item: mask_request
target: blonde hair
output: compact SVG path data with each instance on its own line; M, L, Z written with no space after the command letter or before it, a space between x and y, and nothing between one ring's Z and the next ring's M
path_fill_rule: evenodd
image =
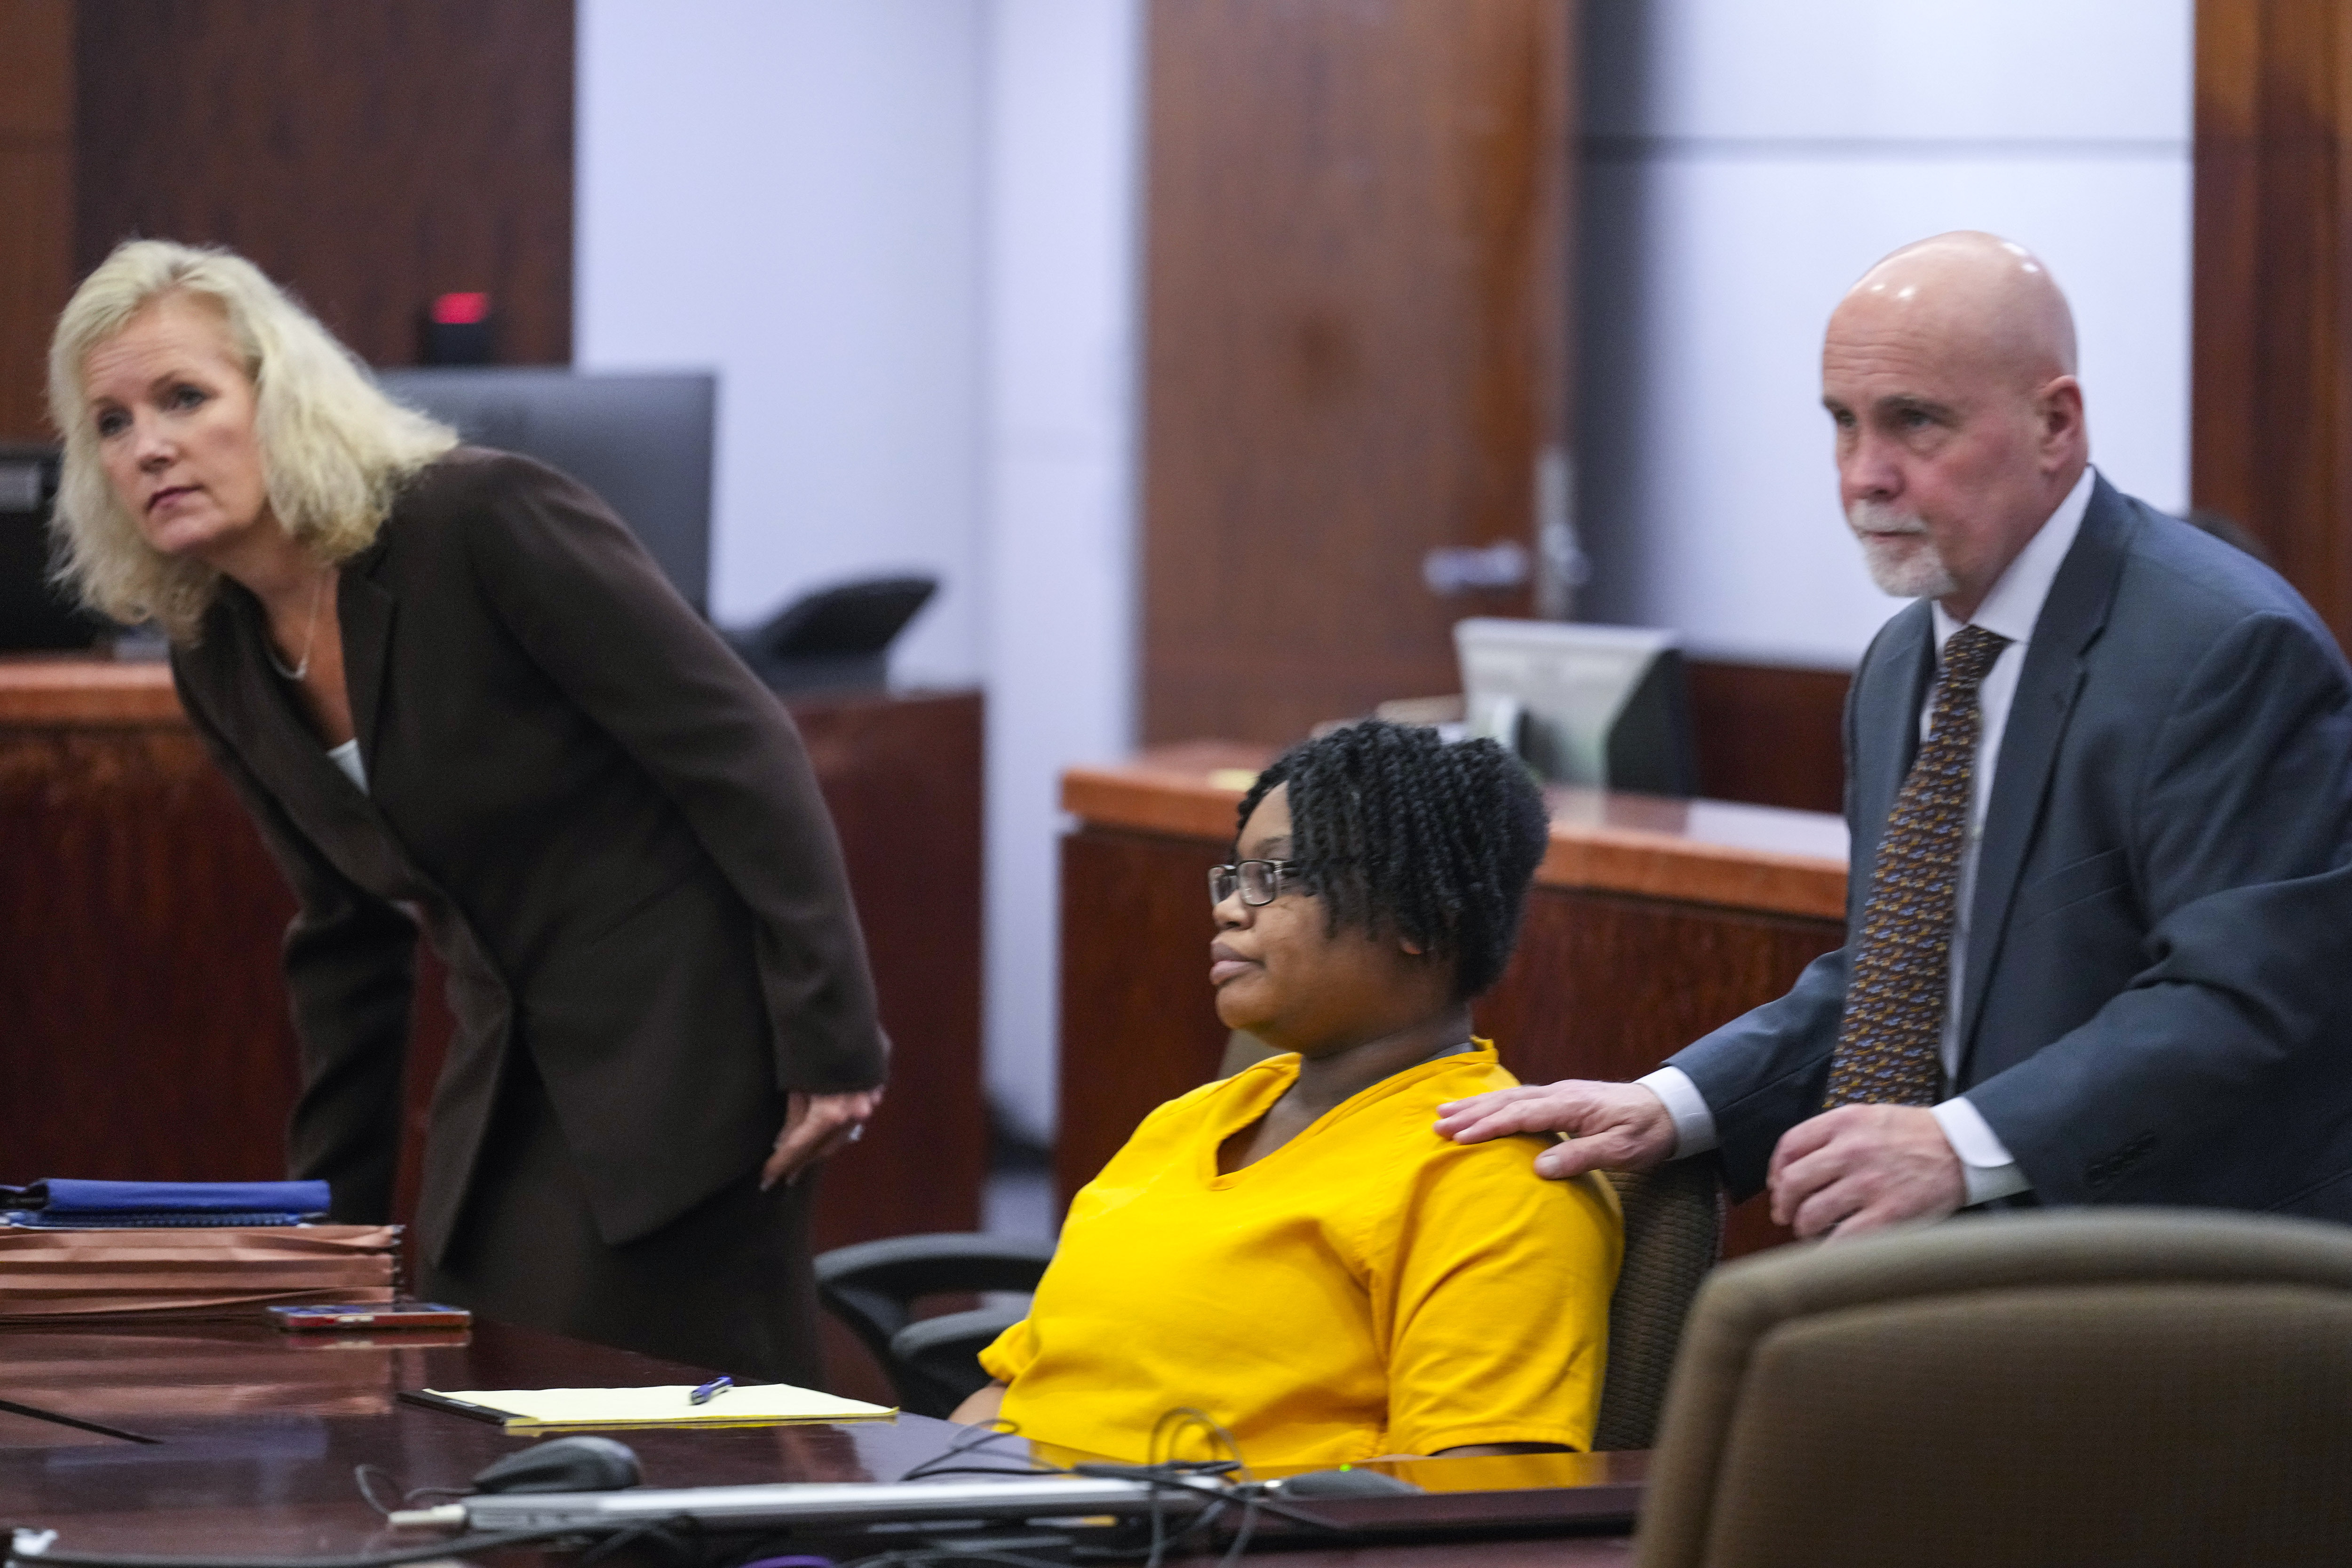
M152 619L175 642L190 643L218 590L218 573L199 562L165 555L152 547L116 496L103 464L83 382L87 358L152 303L171 293L193 297L217 308L255 390L256 430L270 512L289 534L327 562L341 562L372 544L404 482L457 444L455 432L385 395L359 360L307 311L249 261L224 248L198 248L159 240L123 242L80 284L58 321L48 356L50 418L65 438L61 481L52 523L57 578L86 605L122 623Z

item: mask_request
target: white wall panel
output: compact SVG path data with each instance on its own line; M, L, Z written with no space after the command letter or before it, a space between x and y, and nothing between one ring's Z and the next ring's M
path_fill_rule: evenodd
M909 567L940 574L945 587L898 650L901 674L963 680L980 674L982 92L985 0L582 0L579 15L575 356L583 369L716 368L720 377L711 606L722 622L752 620L803 589L848 576Z
M1592 122L1596 131L1698 137L2172 140L2189 135L2190 95L2171 89L2192 75L2192 5L2183 0L1654 0L1628 8L1619 0L1595 3L1640 14L1631 25L1647 35L1648 79L1645 108L1629 113L1625 98L1604 99L1611 119Z
M1069 763L1122 758L1134 743L1136 616L1133 580L1137 321L1139 16L1135 0L995 0L989 56L987 545L984 655L991 673L989 736L988 1069L992 1098L1031 1136L1051 1135L1057 1006L1059 772Z
M1818 405L1820 336L1841 294L1874 260L1905 242L1953 228L1989 228L2042 254L2075 306L2095 460L2112 479L2158 506L2187 503L2191 190L2188 140L2192 79L2188 0L2088 0L1887 6L1835 0L1752 5L1727 0L1661 0L1605 10L1594 33L1594 135L1584 200L1580 519L1595 570L1579 613L1591 619L1673 626L1699 648L1746 658L1843 665L1898 605L1872 588L1838 513L1829 426Z
M898 649L900 680L983 679L988 691L986 1016L991 1096L1030 1134L1051 1134L1057 942L1058 772L1069 763L1120 757L1133 744L1134 620L1132 578L1138 46L1136 0L582 0L580 40L576 359L587 368L713 367L721 374L712 601L719 619L742 622L813 584L904 566L939 573L947 586Z

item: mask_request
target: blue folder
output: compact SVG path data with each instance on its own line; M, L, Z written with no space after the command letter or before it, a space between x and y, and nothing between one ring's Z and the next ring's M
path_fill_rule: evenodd
M184 1183L97 1181L52 1178L18 1188L0 1186L0 1210L9 1223L37 1227L291 1225L321 1215L330 1207L330 1185L324 1181L244 1183Z

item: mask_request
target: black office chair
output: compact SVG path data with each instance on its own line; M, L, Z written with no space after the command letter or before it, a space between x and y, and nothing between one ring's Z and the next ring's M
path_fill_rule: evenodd
M725 629L721 635L761 679L778 692L793 694L827 689L880 689L887 685L887 653L894 639L939 589L938 580L926 574L863 579L812 592L786 605L758 627Z
M890 1379L904 1409L943 1417L989 1381L976 1356L1025 1311L1021 1306L985 1307L918 1320L914 1310L924 1297L1033 1290L1054 1250L1049 1241L951 1233L902 1237L835 1249L814 1260L820 1300L855 1331ZM1727 1205L1715 1161L1703 1158L1675 1163L1644 1173L1610 1173L1625 1217L1625 1258L1611 1308L1610 1354L1593 1443L1596 1450L1651 1447L1685 1318L1697 1289L1719 1256Z
M1002 1331L1026 1314L1021 1307L984 1307L918 1320L914 1310L924 1298L991 1292L1032 1292L1054 1253L1051 1240L948 1232L897 1237L831 1249L814 1260L819 1300L854 1331L891 1381L903 1409L942 1418L990 1381L976 1357Z

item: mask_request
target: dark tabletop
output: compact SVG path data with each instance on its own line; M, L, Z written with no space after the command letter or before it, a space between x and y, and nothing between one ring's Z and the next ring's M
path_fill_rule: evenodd
M481 1467L532 1440L476 1420L402 1402L399 1391L673 1384L704 1382L705 1370L478 1320L471 1331L286 1334L260 1322L0 1331L0 1401L88 1424L78 1427L0 1407L0 1524L58 1530L59 1549L272 1557L361 1552L416 1539L387 1534L353 1479L363 1462L387 1472L390 1489L463 1486ZM908 1414L887 1421L815 1426L615 1433L638 1454L647 1486L896 1479L967 1430ZM1570 1506L1639 1480L1642 1455L1421 1462L1397 1470L1433 1490L1457 1495L1465 1521L1478 1510L1469 1496L1500 1488L1549 1489ZM1298 1566L1360 1563L1399 1568L1445 1563L1578 1564L1630 1563L1630 1544L1620 1534L1285 1552L1281 1560Z

